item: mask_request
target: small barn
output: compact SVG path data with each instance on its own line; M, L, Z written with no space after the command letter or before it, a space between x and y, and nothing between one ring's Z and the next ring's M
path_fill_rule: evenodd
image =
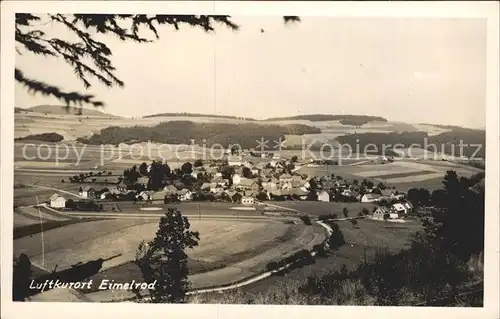
M66 199L58 194L56 193L52 195L49 200L50 202L50 207L55 208L61 209L66 207Z

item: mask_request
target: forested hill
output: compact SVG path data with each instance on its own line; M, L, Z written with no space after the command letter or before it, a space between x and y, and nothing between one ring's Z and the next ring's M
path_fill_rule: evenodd
M206 145L211 146L215 144L220 144L225 147L234 144L239 144L243 148L253 148L257 146L255 142L262 139L270 141L268 147L273 147L273 141L280 139L284 140L286 134L300 135L307 134L318 134L322 131L317 128L299 124L283 125L268 125L249 123L238 124L220 123L197 123L189 121L172 121L168 122L163 122L153 127L147 126L121 127L115 126L106 128L88 138L79 138L78 141L87 144L99 145L100 144L113 144L151 141L152 142L168 144L189 144L192 139L197 143L202 144L204 139Z
M301 115L286 117L281 117L269 118L264 121L294 120L306 120L314 122L325 121L339 121L345 125L360 125L375 121L382 122L387 122L387 119L383 118L384 117L361 115L344 115L322 114L304 114L306 115Z

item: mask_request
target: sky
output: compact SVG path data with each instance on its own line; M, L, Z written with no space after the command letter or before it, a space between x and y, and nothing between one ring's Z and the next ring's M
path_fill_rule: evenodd
M130 117L167 112L207 113L262 118L308 114L352 114L381 116L393 121L458 125L469 127L484 127L486 106L486 25L484 20L471 19L303 17L301 23L284 25L281 17L245 17L231 18L241 28L236 32L219 25L213 35L184 25L177 31L167 26L160 29L160 40L148 44L125 43L111 37L98 37L113 50L112 61L116 68L118 77L126 83L124 88L115 87L110 89L95 81L87 91L75 76L71 67L61 60L24 53L16 56L16 67L22 70L26 76L39 79L67 90L90 93L106 103L104 112ZM43 104L62 104L54 99L30 94L20 85L16 84L16 107L28 107ZM41 27L50 36L67 38L70 31L48 24Z

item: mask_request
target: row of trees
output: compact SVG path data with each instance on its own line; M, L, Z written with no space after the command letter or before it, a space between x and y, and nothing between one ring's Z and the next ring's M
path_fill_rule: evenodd
M446 188L438 189L431 192L424 188L412 188L408 190L407 197L410 202L416 207L420 206L421 207L432 206L438 208L443 208L447 206L446 199L447 199ZM470 188L479 183L485 176L484 172L478 173L468 178L463 177L459 178L458 177L455 171L448 171L444 179L444 183L447 185L450 180L458 180L462 187L466 188Z

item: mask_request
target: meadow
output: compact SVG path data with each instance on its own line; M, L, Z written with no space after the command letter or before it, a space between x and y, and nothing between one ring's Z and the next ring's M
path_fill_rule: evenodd
M340 270L344 264L349 270L355 268L365 257L369 260L378 251L385 251L391 253L395 253L406 247L411 234L422 230L421 224L412 221L402 224L398 224L381 221L365 220L361 219L355 228L350 221L337 221L344 236L346 243L337 250L333 251L329 256L316 258L314 264L304 266L285 273L275 275L253 284L244 287L236 291L220 294L216 293L192 297L192 302L224 303L227 301L236 299L236 302L245 303L252 301L256 303L273 304L279 303L272 296L277 292L287 292L292 296L294 290L303 283L310 276L319 277L330 272Z
M195 288L231 283L260 273L270 260L278 260L303 248L322 242L326 236L322 228L291 224L269 219L260 222L237 220L204 220L190 219L191 229L200 232L200 246L188 251L189 262L192 274L190 280ZM107 258L115 255L119 256L106 262L98 276L116 280L132 275L135 280L140 273L131 271L130 263L135 257L137 247L142 240L149 240L153 238L158 226L158 219L146 218L101 220L71 224L14 240L14 254L26 253L35 264L47 269L65 269L79 262L86 262L100 258ZM42 253L42 237L44 244Z

